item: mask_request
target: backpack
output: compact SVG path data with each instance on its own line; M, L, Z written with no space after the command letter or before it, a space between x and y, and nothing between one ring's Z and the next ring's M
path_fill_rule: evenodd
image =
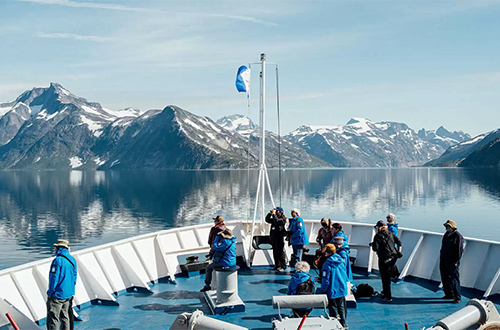
M298 285L296 291L296 295L309 295L314 294L315 290L315 288L314 284L311 279L311 277L309 277L306 281Z
M355 298L357 299L361 297L371 297L376 294L378 294L374 291L373 287L368 284L358 284L356 290L354 293Z

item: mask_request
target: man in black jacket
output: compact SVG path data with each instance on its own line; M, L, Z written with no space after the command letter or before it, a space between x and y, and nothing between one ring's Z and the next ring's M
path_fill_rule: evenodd
M273 248L273 255L275 266L278 271L284 271L286 268L286 257L284 249L284 238L286 235L286 217L281 207L277 207L271 210L266 217L265 221L271 224L270 236L270 240Z
M372 250L376 252L379 260L378 264L382 282L383 289L381 297L381 301L392 302L391 285L391 279L397 259L402 257L401 248L402 250L402 245L400 239L387 229L385 222L379 220L375 226L377 232L371 244ZM395 247L395 246L397 246L397 251Z
M462 235L457 230L456 223L452 220L448 220L443 224L447 230L443 236L440 254L440 270L443 288L445 295L442 299L453 299L453 303L457 304L461 302L461 293L459 273L459 266L463 251L464 239Z

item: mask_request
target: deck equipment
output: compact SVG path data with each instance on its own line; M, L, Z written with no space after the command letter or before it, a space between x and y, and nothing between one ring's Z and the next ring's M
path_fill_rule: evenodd
M279 320L272 320L274 330L278 330L297 329L303 326L308 328L336 330L343 330L344 328L336 318L331 318L328 313L327 309L328 303L328 299L326 295L296 295L292 296L273 296L272 302L273 304L273 308L278 309ZM281 312L281 308L324 308L325 316L313 317L309 317L306 319L282 317Z
M477 329L500 329L500 315L492 302L484 300L472 299L466 304L468 305L451 315L437 322L435 326L428 329L429 330L454 330Z

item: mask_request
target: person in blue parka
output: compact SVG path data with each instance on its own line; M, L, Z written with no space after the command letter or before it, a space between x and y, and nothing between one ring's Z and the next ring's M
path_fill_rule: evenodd
M391 214L388 214L386 218L387 222L387 226L388 230L394 234L396 236L398 236L398 224L396 221L396 217L394 214L390 213Z
M288 230L291 231L291 243L293 250L293 255L290 262L290 267L294 268L296 263L302 261L302 257L304 246L309 244L309 242L304 223L303 219L300 216L300 210L296 209L292 209L291 214L292 218L289 219L289 226Z
M56 256L52 262L50 267L49 278L49 282L47 294L47 317L46 322L48 330L57 330L61 321L61 329L68 329L72 328L73 315L72 314L72 300L75 293L75 289L77 278L77 264L75 259L70 254L68 240L59 239L54 245L54 251Z
M328 305L330 317L336 318L338 315L341 325L345 328L347 328L346 321L346 304L345 297L348 293L347 284L347 278L345 261L343 259L340 255L336 253L336 247L332 244L327 244L325 247L325 252L328 257L322 268L322 292L327 295L329 303Z
M300 262L297 262L295 269L296 271L292 277L288 286L288 295L313 295L315 292L315 284L313 278L309 275L310 267L308 263L304 261ZM296 317L302 317L309 314L312 310L312 308L295 308L297 309L292 309L293 313Z
M348 243L348 237L342 229L342 225L339 223L335 223L332 225L333 229L333 236L331 241L329 242L332 244L334 244L333 238L337 236L340 236L344 238L343 248L345 248L349 254L350 250L350 247Z
M213 243L212 248L214 252L212 259L212 263L207 266L206 271L205 286L199 291L203 292L211 290L212 273L213 273L215 267L232 267L236 265L236 237L233 236L233 232L227 228L225 230L217 234L215 238Z
M346 264L346 269L347 279L352 285L353 283L353 278L350 260L349 259L349 252L345 247L344 242L344 238L341 236L335 236L333 240L334 244L336 248L336 253L340 255L342 257Z

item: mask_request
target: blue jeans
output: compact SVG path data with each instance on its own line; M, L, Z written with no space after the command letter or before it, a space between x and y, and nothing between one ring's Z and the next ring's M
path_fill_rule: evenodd
M294 268L296 263L302 261L302 257L303 253L304 245L292 245L293 250L293 254L292 258L290 262L290 267Z

